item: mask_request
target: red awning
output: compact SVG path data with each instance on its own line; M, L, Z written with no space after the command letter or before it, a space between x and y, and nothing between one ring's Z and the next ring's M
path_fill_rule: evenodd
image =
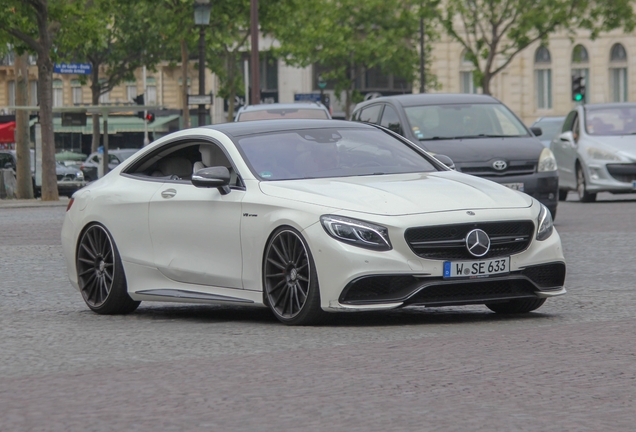
M15 139L14 130L15 132L16 122L9 122L0 124L0 143L14 143Z

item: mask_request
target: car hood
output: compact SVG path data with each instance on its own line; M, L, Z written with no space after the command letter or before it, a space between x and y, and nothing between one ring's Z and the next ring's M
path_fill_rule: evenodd
M515 208L523 208L532 206L532 199L527 195L514 191L490 181L452 171L429 173L396 174L388 175L260 182L260 188L263 193L270 196L345 210L373 214L393 216L468 209Z
M635 160L636 160L636 135L627 135L623 136L588 136L586 143L588 146L605 148L605 149L612 150L619 152L623 155Z
M475 163L482 162L486 163L495 158L510 160L538 160L539 157L544 147L536 137L507 137L505 138L484 138L429 141L419 141L418 144L428 151L437 154L442 154L450 157L456 163Z

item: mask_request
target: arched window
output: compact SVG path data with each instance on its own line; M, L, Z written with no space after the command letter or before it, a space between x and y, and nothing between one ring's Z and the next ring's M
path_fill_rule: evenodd
M627 70L627 54L623 44L617 43L612 46L610 54L610 67L609 71L610 77L610 96L612 101L617 102L624 102L628 100Z
M55 79L54 81L53 79L53 107L59 107L63 106L63 81L59 79Z
M572 78L583 77L585 84L585 97L583 101L585 103L589 103L590 93L589 64L589 58L587 50L584 46L579 44L575 46L572 52Z
M468 52L464 51L461 56L460 71L460 93L477 93L477 89L474 83L474 74L473 76L474 65L472 61L467 57L467 53Z
M81 83L78 79L71 80L72 97L72 101L74 105L77 105L82 104L83 100L83 95Z
M146 84L147 104L150 105L156 105L157 103L157 94L156 79L153 77L148 77L146 80Z
M535 70L535 80L537 99L537 109L552 109L552 93L551 70L551 58L549 50L546 47L540 46L535 53L535 60L534 64Z

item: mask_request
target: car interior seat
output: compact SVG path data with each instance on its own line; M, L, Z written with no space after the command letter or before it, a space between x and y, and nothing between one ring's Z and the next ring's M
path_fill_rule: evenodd
M156 170L152 174L153 177L170 177L175 176L181 179L190 179L192 171L192 163L187 158L181 157L166 157L158 161Z

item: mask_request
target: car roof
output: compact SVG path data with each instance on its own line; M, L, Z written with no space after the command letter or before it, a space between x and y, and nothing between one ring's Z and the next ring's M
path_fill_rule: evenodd
M392 96L384 96L372 99L361 103L356 106L356 110L361 107L379 102L389 101L396 102L401 105L407 107L413 106L432 105L459 104L468 104L472 103L489 104L500 104L501 102L493 97L488 95L472 94L441 93L439 94L408 94Z
M277 119L275 120L263 120L251 122L234 122L203 126L204 129L213 129L235 137L265 133L303 129L330 128L350 128L365 129L374 127L363 123L355 122L347 122L340 120L299 119Z
M324 106L315 102L299 102L297 103L278 103L268 104L248 105L240 108L239 112L256 111L260 111L272 109L312 109L327 110Z

